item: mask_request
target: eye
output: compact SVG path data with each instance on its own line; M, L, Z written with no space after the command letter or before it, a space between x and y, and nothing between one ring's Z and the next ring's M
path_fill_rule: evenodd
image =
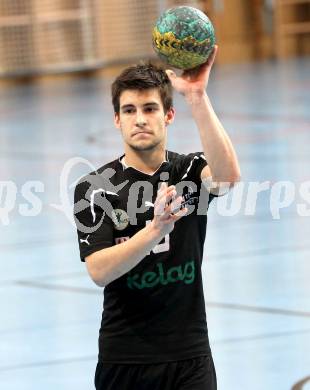
M126 109L123 111L125 114L129 114L134 112L134 109L133 108L130 108Z
M156 108L154 107L148 107L144 110L147 112L152 112L156 111Z

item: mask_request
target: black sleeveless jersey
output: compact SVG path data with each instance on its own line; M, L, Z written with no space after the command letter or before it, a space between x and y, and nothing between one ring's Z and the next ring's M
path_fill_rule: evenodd
M166 235L160 243L130 271L107 285L104 289L104 299L102 321L99 336L99 361L105 361L123 363L154 363L180 360L210 354L201 271L206 228L208 206L213 197L201 184L200 173L207 164L203 153L193 153L186 155L166 151L166 159L153 175L149 175L122 164L121 157L82 178L76 186L74 211L80 249L81 261L94 252L126 241L153 219L154 213L153 206L161 181L176 185L177 196L181 195L189 210L186 216L177 221L172 232Z

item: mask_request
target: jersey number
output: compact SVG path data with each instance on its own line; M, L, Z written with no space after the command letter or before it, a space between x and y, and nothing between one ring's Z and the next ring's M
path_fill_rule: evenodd
M164 242L156 245L151 251L155 254L156 254L169 251L170 247L170 238L169 234L166 234L164 238ZM118 244L119 244L126 241L130 239L130 237L117 237L119 238L115 238L115 243ZM152 220L147 220L146 223L147 226L151 221ZM149 251L148 256L150 253Z

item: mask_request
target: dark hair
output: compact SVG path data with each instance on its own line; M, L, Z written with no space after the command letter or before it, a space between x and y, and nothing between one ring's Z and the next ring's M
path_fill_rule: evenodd
M122 92L126 90L143 90L157 88L159 92L163 105L165 113L173 106L172 89L171 83L164 69L153 64L141 62L142 63L124 69L120 75L115 80L112 85L111 91L112 93L112 102L115 114L120 112L120 97Z

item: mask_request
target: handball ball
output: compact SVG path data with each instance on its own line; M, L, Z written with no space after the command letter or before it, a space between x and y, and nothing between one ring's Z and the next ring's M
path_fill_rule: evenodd
M181 69L191 69L206 62L215 44L215 37L213 25L207 16L201 11L195 8L187 6L179 6L166 11L159 17L153 30L152 37L153 48L162 60L172 66Z

